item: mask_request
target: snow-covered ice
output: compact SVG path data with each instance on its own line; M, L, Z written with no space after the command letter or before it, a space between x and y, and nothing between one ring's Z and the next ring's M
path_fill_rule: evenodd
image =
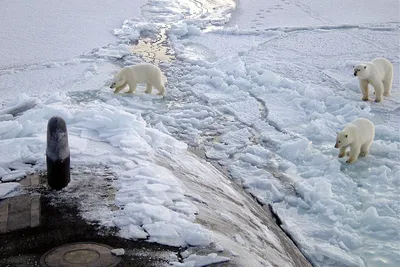
M246 266L296 266L285 254L279 238L252 212L245 207L249 203L235 191L234 185L240 185L261 203L270 205L282 222L282 226L314 266L400 266L400 115L399 71L400 59L399 2L394 0L359 2L340 1L333 3L315 0L299 1L226 1L156 0L131 5L126 1L114 8L104 5L97 10L98 28L85 19L70 18L66 12L58 20L62 6L54 4L56 12L42 22L34 11L29 17L30 24L45 31L46 38L35 38L29 28L17 31L26 21L19 17L11 26L9 17L18 9L46 10L30 3L26 7L8 2L2 12L0 37L11 52L1 54L0 87L3 95L0 111L0 191L14 191L9 184L29 172L43 168L47 120L54 116L61 116L67 121L72 166L100 165L110 167L116 175L111 185L116 188L114 205L119 209L95 208L94 198L82 203L82 215L89 220L98 220L106 226L118 226L120 236L176 246L213 246L222 250L224 255L190 253L174 266L197 266L234 259ZM176 60L159 64L168 79L165 98L144 94L141 86L135 95L113 95L108 86L119 67L143 61L130 48L142 37L156 38L164 30ZM394 64L395 72L392 94L380 103L362 101L356 78L352 74L352 66L360 61L368 61L376 57L386 57ZM336 132L359 116L370 119L376 125L376 136L368 156L351 165L337 157L338 151L334 147ZM213 166L188 153L188 146L204 152L208 161L228 172L233 181L231 185ZM67 28L66 36L95 36L74 47L59 44L78 42L75 37L65 40L54 37ZM77 14L88 14L88 4L68 7L67 11L80 10ZM15 44L33 39L33 53ZM198 223L211 218L216 221L214 230ZM65 21L54 28L42 26L55 21ZM110 8L112 20L103 20ZM60 194L70 194L68 187ZM68 27L71 20L77 28ZM72 186L78 186L79 181L72 181ZM90 26L97 30L90 33Z
M10 197L14 195L18 194L21 189L21 185L19 183L15 182L10 182L8 183L0 184L0 199L2 199Z
M125 254L125 250L123 248L119 248L117 249L112 249L110 252L115 255L118 256L123 256Z
M183 263L175 262L173 262L169 263L173 266L178 267L195 267L206 266L212 263L217 263L229 261L229 258L221 256L219 256L215 253L211 253L207 255L200 255L192 254L187 257L184 258Z
M0 10L0 38L2 46L0 53L0 71L12 67L22 69L44 63L56 63L77 56L94 48L114 42L113 29L119 27L125 18L140 15L140 8L147 2L143 0L128 1L130 0L123 0L116 3L108 1L96 1L50 2L43 0L30 0L22 2L4 1ZM49 76L45 75L42 82L46 83Z

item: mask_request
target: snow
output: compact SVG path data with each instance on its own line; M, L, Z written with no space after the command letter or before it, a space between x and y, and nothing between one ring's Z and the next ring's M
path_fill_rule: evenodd
M16 182L10 182L8 183L1 183L0 186L0 199L4 199L10 197L19 193L20 190L21 192L21 184Z
M10 171L10 172L2 176L1 181L3 182L7 182L12 181L19 180L25 176L26 174L26 172L24 171Z
M384 24L396 24L398 20L399 3L391 0L386 0L379 2L374 1L354 2L350 3L345 1L340 1L334 4L329 4L314 0L293 1L287 0L273 0L266 3L260 1L254 2L250 0L242 0L238 2L239 12L234 13L228 25L234 25L238 24L246 29L250 29L263 30L273 28L296 28L306 30L314 27L333 28L363 27L366 24L373 24L377 26Z
M119 256L123 256L125 254L125 250L123 248L119 248L117 249L112 249L110 252L114 255Z
M206 266L213 263L217 263L229 261L229 258L225 257L219 256L215 253L211 253L205 256L193 254L185 258L184 259L184 265L176 265L172 262L172 266L190 266L197 267Z
M240 185L261 203L270 204L291 237L314 266L399 266L400 207L398 199L400 180L400 102L398 70L400 66L399 2L392 0L359 2L340 1L333 3L313 0L297 1L216 1L154 1L131 4L127 1L97 4L93 1L53 4L45 9L43 0L22 4L6 1L0 13L0 38L4 44L0 68L2 99L0 110L0 197L16 190L14 183L28 172L44 168L47 121L54 116L61 116L67 123L72 166L109 166L115 175L112 185L116 190L113 202L117 209L96 206L98 199L94 197L82 202L82 216L89 220L97 220L106 226L117 226L122 237L181 247L213 247L223 254L188 252L181 262L173 261L172 266L198 266L230 260L251 266L296 266L288 258L279 240L257 215L248 209L249 202L235 190L234 184ZM135 95L113 95L108 83L120 67L151 59L132 53L131 47L142 37L156 37L164 30L176 60L159 64L168 79L165 98L144 94L141 85ZM394 63L395 73L392 94L380 103L362 101L356 78L352 74L352 65L384 56ZM368 118L375 124L376 134L369 155L350 165L337 157L338 151L334 147L336 133L355 118ZM209 161L228 173L232 180L228 181L218 170L188 152L188 146L202 150ZM84 178L76 174L69 188L79 187ZM74 194L67 186L60 194Z
M44 0L30 0L22 2L7 1L3 2L0 12L0 38L2 42L0 69L30 66L48 62L56 62L78 56L99 46L114 42L113 29L119 27L125 18L132 16L139 16L141 7L147 2L143 0L134 2L127 0L120 1L116 4L109 1L87 1L83 2L75 1L71 2L51 3ZM47 83L46 78L42 82Z

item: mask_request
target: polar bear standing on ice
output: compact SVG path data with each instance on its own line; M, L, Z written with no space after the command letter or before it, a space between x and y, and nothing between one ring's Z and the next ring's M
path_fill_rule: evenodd
M351 123L345 126L343 130L337 134L335 148L340 148L338 157L341 158L345 156L347 147L350 147L350 154L347 163L352 163L357 160L359 155L361 156L365 156L369 153L369 149L374 138L375 130L374 124L369 120L364 118L360 118L355 120Z
M146 88L145 93L150 94L153 86L159 91L158 95L164 95L165 91L164 84L162 80L162 72L158 67L148 63L143 63L132 66L128 66L121 69L115 76L110 88L115 88L114 93L117 93L123 89L127 84L129 87L129 91L126 93L131 93L135 92L138 83L146 83Z
M363 96L362 99L364 101L368 101L368 84L371 84L374 88L376 97L375 102L380 102L382 99L382 95L386 96L390 95L392 85L393 77L393 67L391 63L387 59L383 58L377 58L369 62L359 64L354 67L354 76L358 76L361 91Z

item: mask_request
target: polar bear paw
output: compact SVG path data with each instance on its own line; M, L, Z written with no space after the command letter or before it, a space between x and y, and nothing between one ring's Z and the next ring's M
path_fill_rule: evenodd
M346 162L346 163L350 164L355 162L357 160L354 158L349 158Z

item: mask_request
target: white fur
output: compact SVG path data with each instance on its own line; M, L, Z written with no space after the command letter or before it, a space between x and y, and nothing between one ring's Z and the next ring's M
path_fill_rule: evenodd
M355 120L351 123L345 126L343 130L337 134L335 148L339 148L339 158L343 157L345 156L347 147L350 147L350 154L347 163L352 163L357 160L359 155L361 156L365 156L369 153L369 149L374 138L375 130L374 124L369 120L364 118L360 118Z
M146 88L145 93L150 94L153 86L159 91L158 95L165 95L165 89L164 84L162 80L162 72L158 67L148 63L142 63L132 66L128 66L121 69L115 76L112 84L110 87L115 89L114 93L117 93L123 89L127 84L129 87L129 91L126 93L131 93L135 92L138 83L146 83Z
M368 100L368 84L371 84L374 88L376 97L374 101L379 102L382 100L382 95L386 96L390 95L392 85L393 77L393 67L391 63L387 59L383 58L378 58L368 62L359 64L354 67L354 76L358 76L361 91L363 96L362 98L363 102Z

